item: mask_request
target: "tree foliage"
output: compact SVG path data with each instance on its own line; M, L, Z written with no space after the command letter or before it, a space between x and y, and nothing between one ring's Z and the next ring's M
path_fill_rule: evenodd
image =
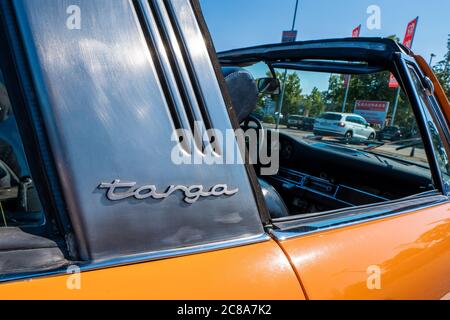
M301 102L302 97L302 93L301 82L299 77L297 73L288 73L285 80L284 73L277 72L276 75L278 79L280 79L282 89L285 85L285 90L284 94L283 103L281 110L282 115L287 115L298 114ZM280 95L274 98L276 105L279 103Z
M303 99L304 101L304 106L305 110L309 116L313 117L317 117L318 116L325 111L324 93L320 92L318 88L314 87L310 94L306 96L305 95Z
M449 39L447 45L447 53L445 56L444 60L441 61L436 64L433 68L433 69L443 88L448 98L449 96L450 98L450 36L449 34Z

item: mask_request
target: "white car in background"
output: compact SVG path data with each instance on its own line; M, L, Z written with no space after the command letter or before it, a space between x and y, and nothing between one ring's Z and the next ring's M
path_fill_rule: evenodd
M350 140L354 138L368 140L374 140L376 137L376 132L363 117L357 114L331 112L327 112L322 114L318 119L317 117L314 127L314 134L322 136L337 136L344 137Z

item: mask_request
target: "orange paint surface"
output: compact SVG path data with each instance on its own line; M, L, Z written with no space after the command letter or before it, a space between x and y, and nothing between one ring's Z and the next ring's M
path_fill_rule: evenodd
M67 275L0 284L0 300L9 299L304 299L303 292L292 268L282 251L274 241L270 240L266 242L218 251L132 265L86 272L81 274L81 290L69 290L66 285L68 279Z
M450 292L450 203L412 213L328 231L288 240L280 243L288 253L299 274L309 299L440 299ZM380 271L380 289L374 289L373 272L378 267Z

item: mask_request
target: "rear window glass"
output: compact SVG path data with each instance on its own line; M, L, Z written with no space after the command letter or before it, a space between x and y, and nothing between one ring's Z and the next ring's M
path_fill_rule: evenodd
M338 114L324 114L320 116L321 119L328 120L341 120L342 118L342 116Z

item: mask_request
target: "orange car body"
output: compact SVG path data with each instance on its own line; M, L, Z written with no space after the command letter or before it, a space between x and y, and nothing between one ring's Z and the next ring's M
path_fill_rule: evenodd
M434 195L437 201L419 209L408 209L405 203L400 212L347 223L307 233L297 233L292 230L277 231L270 221L260 221L264 215L254 214L251 218L258 217L257 225L252 232L263 236L252 242L158 257L140 257L123 262L103 263L111 257L111 245L95 232L95 228L102 228L104 234L111 234L111 239L129 236L120 233L122 228L129 228L127 217L117 222L110 216L122 214L120 210L113 211L111 204L89 186L88 194L90 203L98 202L112 212L101 212L108 222L94 220L92 212L83 213L76 199L69 197L69 210L82 212L79 216L73 215L71 221L79 225L75 232L77 241L93 238L81 251L80 257L89 262L91 254L97 263L86 267L44 272L35 275L14 277L0 284L0 300L15 299L290 299L294 300L315 299L447 299L450 294L450 207L447 194ZM150 8L132 8L131 1L122 1L121 10L126 13L127 21L136 34L123 34L119 40L132 42L137 50L145 45L144 33L133 24L138 20L134 10L142 9L143 14L150 14ZM438 102L450 123L450 107L448 101L436 78L421 57L414 57L422 70L434 83ZM154 71L146 66L151 57L143 54L138 61L127 61L114 71L131 74L141 81L141 70ZM193 37L196 42L193 57L205 62L204 75L214 69L209 58L213 53L202 37ZM24 32L46 26L32 10L27 11L17 5L22 20L28 11L32 25L23 27ZM189 22L190 16L189 1L173 0L173 6L185 14L180 24ZM104 58L104 43L92 41L83 43L87 52L93 46L92 52ZM67 194L71 192L70 183L84 183L84 177L76 176L75 182L67 169L68 175L61 175ZM109 72L109 64L87 65L82 72ZM113 131L115 118L105 114L99 115L109 133ZM225 222L223 229L237 230L231 239L244 234L238 226ZM38 57L43 48L27 44L26 49L33 53L32 58ZM180 238L192 236L192 231L181 228L179 233L168 228ZM197 227L211 216L209 208L204 216L197 219ZM111 171L125 169L118 160L113 162ZM194 22L192 29L186 28L192 36L201 30ZM159 222L166 229L169 224L161 214ZM132 234L128 240L135 245L141 245ZM227 171L218 173L220 179L229 178ZM42 59L41 64L54 67L49 60ZM226 199L220 199L221 208L227 208ZM153 221L149 219L142 223L153 228ZM139 204L135 200L130 200L134 211ZM229 173L234 178L246 170ZM144 160L144 173L151 161ZM246 205L245 198L234 209ZM227 219L232 220L240 216L233 213ZM58 162L59 170L66 169L62 162ZM181 243L171 238L164 243ZM34 31L33 36L39 38L42 33ZM209 173L199 172L205 180ZM249 187L248 200L254 196ZM101 83L108 88L109 80ZM202 205L212 205L206 199ZM146 230L135 228L144 235ZM54 69L42 67L49 73ZM215 217L214 228L220 217ZM136 124L145 128L145 122ZM166 171L176 170L173 165ZM156 46L158 50L164 50L163 46ZM161 209L158 204L150 208ZM120 100L120 93L113 97ZM255 190L256 197L263 197ZM33 1L27 1L31 9ZM74 198L81 192L73 192ZM172 29L168 28L167 33L171 35ZM144 113L135 118L145 117ZM54 126L55 132L61 128Z
M402 215L288 240L277 243L273 240L257 244L182 257L84 272L78 280L71 274L0 284L0 299L245 299L405 299L441 299L448 296L450 285L449 271L450 259L450 204ZM369 284L371 272L370 266L380 266L380 288L371 288ZM68 290L73 281L80 281L80 289Z

